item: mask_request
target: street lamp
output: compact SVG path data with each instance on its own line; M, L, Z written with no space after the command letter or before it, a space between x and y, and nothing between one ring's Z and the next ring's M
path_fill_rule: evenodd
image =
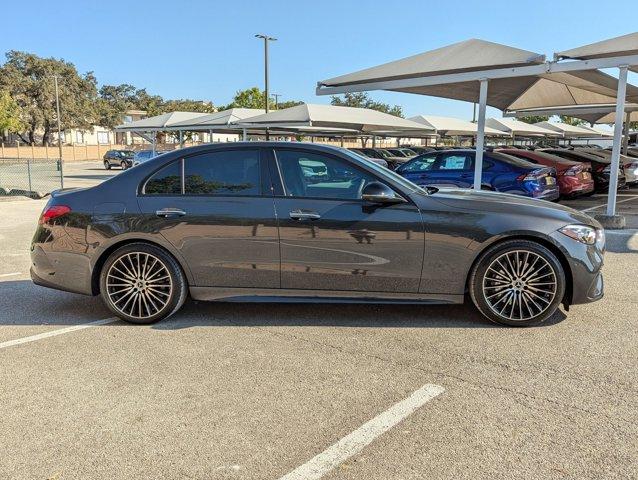
M273 93L272 96L274 97L275 101L275 109L278 110L278 98L282 96L281 94L277 94Z
M53 74L54 83L55 87L56 109L57 120L58 140L59 161L60 169L61 184L61 188L64 188L64 182L62 150L61 137L61 127L60 104L59 99L58 76Z
M268 113L269 109L268 102L269 104L269 77L268 54L268 41L276 41L277 39L264 34L256 34L255 37L259 38L264 40L264 67L265 89L265 112ZM269 138L268 130L266 128L266 140L270 139Z

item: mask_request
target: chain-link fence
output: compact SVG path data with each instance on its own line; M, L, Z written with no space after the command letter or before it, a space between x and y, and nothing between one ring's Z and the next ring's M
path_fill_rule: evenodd
M60 163L58 159L34 159L0 158L0 196L13 195L24 195L34 197L39 197L52 191L61 188L62 184L62 173L60 167Z

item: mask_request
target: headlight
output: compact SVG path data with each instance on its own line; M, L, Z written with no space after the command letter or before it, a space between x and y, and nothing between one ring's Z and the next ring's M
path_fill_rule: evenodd
M561 231L560 232L577 241L589 245L595 245L597 238L597 230L593 227L585 225L568 225L558 230ZM603 242L604 240L604 232L603 234Z

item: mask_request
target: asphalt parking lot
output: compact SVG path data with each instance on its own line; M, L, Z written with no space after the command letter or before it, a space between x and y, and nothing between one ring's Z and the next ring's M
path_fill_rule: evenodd
M133 326L114 320L99 299L44 289L30 283L28 247L44 200L4 200L0 222L0 478L67 479L159 478L234 479L324 478L328 479L519 478L577 479L638 478L638 229L638 196L636 190L621 192L618 205L633 229L609 233L605 271L606 295L602 301L558 313L544 326L513 330L488 323L470 306L232 304L188 302L178 315L152 326ZM67 186L89 185L115 173L88 164L67 170ZM604 195L564 203L591 213L604 209Z

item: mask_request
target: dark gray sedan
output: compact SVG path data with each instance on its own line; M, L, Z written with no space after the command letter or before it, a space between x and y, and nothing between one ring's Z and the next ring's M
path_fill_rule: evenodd
M201 146L175 151L153 159L89 189L57 190L44 208L31 248L33 281L39 285L90 295L101 295L107 305L119 318L136 323L151 323L170 316L180 308L189 294L195 300L416 303L461 304L468 295L486 318L507 325L529 325L545 321L558 307L595 301L603 296L604 232L596 221L580 212L548 202L499 193L468 190L422 189L395 174L344 149L312 144L253 142Z

